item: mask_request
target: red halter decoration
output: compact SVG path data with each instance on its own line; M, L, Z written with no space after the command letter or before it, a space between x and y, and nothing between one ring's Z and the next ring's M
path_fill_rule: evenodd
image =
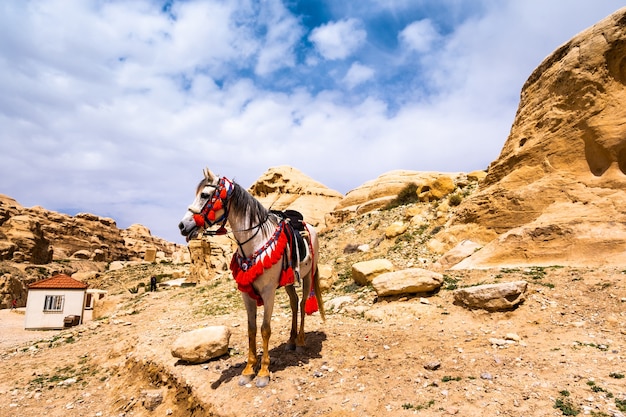
M219 222L225 222L228 214L227 207L227 200L233 189L233 183L223 176L219 181L215 191L202 209L201 212L193 215L193 219L198 227L204 228L207 223L209 227ZM222 234L221 231L226 232L222 224L222 226L217 234Z

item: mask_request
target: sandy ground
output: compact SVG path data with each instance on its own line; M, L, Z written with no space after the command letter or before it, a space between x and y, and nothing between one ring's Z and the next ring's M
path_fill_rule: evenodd
M272 378L269 387L238 386L239 375L245 363L247 341L245 318L239 296L228 279L192 288L174 288L153 293L120 295L116 312L105 319L55 333L15 331L0 348L0 417L78 416L379 416L384 415L457 416L541 416L582 415L622 417L626 414L626 290L621 270L554 268L538 279L524 270L455 271L459 284L529 280L527 300L515 311L495 313L471 311L454 304L452 291L446 290L424 297L404 297L380 300L368 289L324 294L329 306L339 297L350 296L352 301L345 308L329 312L325 323L316 314L307 320L307 349L304 353L285 352L289 318L285 294L281 289L274 315L270 354ZM181 363L169 353L174 340L189 330L212 325L226 325L231 329L230 354L203 364L192 365ZM3 311L1 317L3 330L19 324L19 314Z
M24 313L24 308L19 308L14 310L8 309L0 309L0 333L2 336L0 339L0 351L12 346L21 345L25 343L53 337L61 331L53 330L24 330L24 323L25 318Z

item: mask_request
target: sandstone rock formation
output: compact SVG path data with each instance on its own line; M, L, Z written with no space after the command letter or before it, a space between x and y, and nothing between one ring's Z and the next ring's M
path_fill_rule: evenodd
M41 264L49 262L52 258L52 250L50 247L50 243L44 236L40 223L32 216L24 213L24 208L15 200L7 196L0 194L0 260L15 259L21 262L25 261L37 264Z
M417 188L416 193L421 201L433 201L442 198L457 188L464 188L472 182L478 182L483 176L478 173L472 176L464 173L448 173L396 170L381 175L375 179L367 182L347 193L345 197L337 204L335 208L326 218L327 225L335 225L341 223L361 214L385 207L396 198L401 191L411 184L415 184Z
M509 136L497 160L492 163L478 191L461 205L457 216L451 221L448 235L436 238L447 242L449 248L464 239L471 239L486 246L456 267L465 268L498 265L623 265L626 261L626 193L626 68L626 7L569 40L545 59L528 79L522 89L519 107Z
M249 192L259 200L265 207L278 210L294 209L302 213L306 221L317 228L323 228L325 224L325 215L333 210L337 203L342 200L343 195L337 191L331 189L305 175L297 169L287 166L281 166L268 169L250 188Z
M115 220L86 213L82 213L72 216L52 211L39 207L25 208L8 196L0 195L0 260L12 260L18 262L27 262L35 264L46 264L53 260L80 259L87 259L97 262L109 262L117 260L143 260L147 248L153 248L164 257L170 257L177 248L175 244L152 236L146 226L134 225L125 230L118 229Z

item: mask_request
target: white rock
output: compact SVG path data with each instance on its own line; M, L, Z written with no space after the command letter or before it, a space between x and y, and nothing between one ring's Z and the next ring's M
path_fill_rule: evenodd
M230 330L225 326L212 326L199 329L183 334L176 339L172 347L171 352L173 356L190 363L201 363L228 353L229 342L231 334Z
M411 268L398 271L383 273L379 275L372 280L372 284L378 296L387 296L403 294L410 294L431 292L441 287L443 283L443 275L439 273L419 268Z

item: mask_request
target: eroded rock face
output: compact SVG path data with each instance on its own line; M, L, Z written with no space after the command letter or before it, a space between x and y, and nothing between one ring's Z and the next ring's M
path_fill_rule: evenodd
M37 218L29 213L15 200L5 195L0 194L0 260L15 260L21 262L28 262L36 264L43 264L49 262L52 258L52 249L48 240L45 236L40 223Z
M383 208L395 199L408 185L415 184L417 188L416 193L420 201L432 201L440 199L458 188L464 188L472 182L476 182L482 179L482 175L473 176L470 180L469 175L464 173L449 173L396 170L381 175L375 179L367 182L353 190L349 191L326 218L327 225L333 225L341 223L361 214Z
M268 169L250 188L249 192L254 196L266 207L278 210L292 209L301 212L308 223L318 228L323 228L325 224L325 215L333 210L337 203L342 200L343 195L337 191L331 189L305 175L300 170L287 166L281 166Z
M626 260L623 248L626 243L626 192L626 53L626 7L574 37L542 62L525 83L516 117L509 136L498 159L490 166L487 176L476 194L463 203L448 232L457 239L448 239L451 246L466 238L474 239L494 232L498 237L490 242L480 241L485 247L463 262L463 268L508 264L520 265L529 264L600 265L623 264Z
M70 259L83 259L99 262L109 262L117 260L143 260L146 249L152 247L165 256L171 257L176 248L175 244L152 236L146 227L139 225L134 225L125 230L118 229L115 220L86 213L82 213L72 216L48 210L40 207L25 208L9 197L0 194L0 260L9 260L39 264L46 264L53 260Z

